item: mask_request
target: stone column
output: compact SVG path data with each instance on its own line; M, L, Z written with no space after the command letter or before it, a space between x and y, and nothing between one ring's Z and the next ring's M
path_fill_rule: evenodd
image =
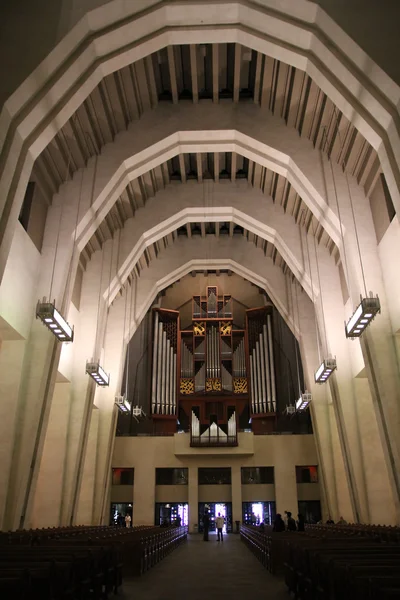
M8 526L3 520L6 503L13 450L14 440L14 433L16 424L18 397L20 386L20 378L25 348L25 340L15 341L2 340L0 355L0 396L2 400L0 403L0 463L2 467L0 471L0 530L7 530Z
M195 532L194 525L197 524L198 526L198 467L189 467L188 495L189 511L189 532L191 533ZM196 531L198 530L196 527Z
M284 516L284 511L291 511L293 516L297 515L298 511L297 485L296 480L295 466L293 463L292 449L290 447L286 453L285 450L285 445L282 444L280 453L274 457L275 463L274 473L275 479L276 512Z
M70 383L56 383L53 396L47 432L40 464L30 524L31 528L54 527L60 526L62 492L63 486L64 466L67 442L67 430L70 396Z
M95 493L95 482L96 472L97 452L99 425L99 410L93 406L91 416L89 434L86 447L85 458L81 484L79 494L76 516L76 524L89 525L94 524L93 520Z
M231 468L231 479L232 501L232 519L233 531L235 531L235 521L242 521L242 498L241 475L241 467L237 464L233 464Z
M135 467L134 495L133 512L133 525L154 525L155 515L155 471L149 472L148 467L148 463L143 461L138 463Z

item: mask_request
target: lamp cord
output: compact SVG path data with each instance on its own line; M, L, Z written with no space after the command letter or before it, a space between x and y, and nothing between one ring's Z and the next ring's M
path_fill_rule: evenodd
M361 253L358 233L355 216L354 209L348 176L344 163L342 163L342 167L344 172L348 193L349 197L355 234L360 264L363 282L365 294L365 297L367 297L367 289L366 284L365 275ZM339 141L343 149L343 144L340 132L338 126L337 133ZM337 111L334 107L334 113L338 121Z
M340 227L340 231L343 248L345 272L348 285L350 285L350 282L348 270L348 265L346 249L344 241L343 228L339 203L338 198L336 183L334 175L333 165L332 161L328 155L328 163L329 161L331 171L334 191ZM325 140L325 144L327 144L328 138L326 127L324 129ZM339 138L340 141L340 135Z
M61 201L60 217L59 215L58 229L56 241L56 245L53 263L52 273L50 285L49 302L51 302L52 290L54 278L56 262L58 251L59 239L60 235L61 223L64 207L65 202ZM65 179L65 183L67 182L70 171L71 155L71 151L69 151L68 156L66 175Z
M305 233L305 237L307 252L309 266L311 285L312 298L314 310L314 317L316 334L317 348L318 352L319 362L321 365L321 360L319 340L318 331L316 311L315 306L315 302L313 282L312 272L310 258L308 239L307 234L307 230ZM300 233L301 236L301 218L299 221Z
M97 349L98 342L99 328L100 305L101 297L101 293L103 277L104 255L105 255L104 246L103 244L102 249L101 271L100 276L99 290L98 299L97 320L96 340L95 345L95 352ZM100 360L100 355L99 358Z
M297 344L297 340L295 335L293 336L294 340L295 352L296 361L297 377L298 381L299 397L301 396L301 387L300 383L299 366L298 355ZM291 280L290 282L291 297L292 303L292 305L293 321L295 327L295 312L294 308L293 289L293 283ZM297 290L296 283L294 283L296 292L296 298L297 296ZM297 311L298 309L298 303L297 305ZM299 330L300 332L300 328L299 326Z
M109 283L108 288L107 303L106 318L104 332L103 336L104 358L104 359L103 363L105 367L106 357L106 347L105 343L107 331L109 313L110 309L110 295L111 277L113 261L114 251L114 237L112 237L112 243L111 254L109 274Z
M316 261L317 273L319 287L320 293L320 299L322 314L325 342L325 350L327 354L328 352L328 347L326 329L324 310L324 308L322 296L322 289L320 277L320 273L316 245L316 232L312 230L314 242L314 248Z

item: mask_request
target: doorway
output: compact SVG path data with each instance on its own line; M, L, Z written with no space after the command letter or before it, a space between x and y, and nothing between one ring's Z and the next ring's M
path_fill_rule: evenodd
M125 527L126 526L125 521L125 517L128 513L131 517L131 524L133 521L133 507L132 503L123 502L125 503L111 503L110 512L110 525Z
M250 525L260 525L261 521L268 525L272 525L274 521L276 512L275 501L254 501L252 502L246 502L242 503L242 515L243 523Z
M228 533L232 532L232 502L201 502L199 505L198 522L199 532L203 532L204 528L203 523L203 516L206 510L209 515L209 532L216 532L216 518L220 512L223 517L224 515L225 522L223 530L224 533Z
M155 503L155 525L170 524L177 524L180 518L180 523L183 527L188 525L188 503Z

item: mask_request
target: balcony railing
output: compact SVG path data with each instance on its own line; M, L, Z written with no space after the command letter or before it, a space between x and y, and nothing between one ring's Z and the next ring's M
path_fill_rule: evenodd
M238 445L237 435L206 435L191 435L191 441L190 443L191 447L233 447Z

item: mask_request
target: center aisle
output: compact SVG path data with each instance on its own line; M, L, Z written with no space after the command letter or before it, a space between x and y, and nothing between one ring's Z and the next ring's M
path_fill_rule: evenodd
M289 596L284 582L269 574L266 570L240 540L240 536L232 534L224 537L224 542L217 542L215 534L210 534L210 542L203 542L201 535L188 535L188 542L183 544L155 567L140 578L124 580L122 592L119 596L122 600L199 600L227 599L236 600L247 598L251 600L288 600Z

